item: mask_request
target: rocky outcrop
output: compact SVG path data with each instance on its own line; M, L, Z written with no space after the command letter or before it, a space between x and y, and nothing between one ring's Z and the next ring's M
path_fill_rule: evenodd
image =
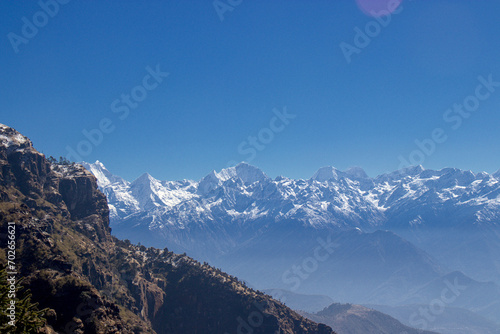
M101 242L110 240L109 211L105 195L98 190L95 178L86 170L81 165L61 166L55 165L52 168L55 173L60 174L58 181L58 190L65 205L70 214L71 219L75 221L81 221L79 229L93 240L97 240ZM99 220L100 224L94 224L94 222Z
M15 186L23 195L28 196L35 199L41 197L47 181L47 175L51 172L50 165L45 159L43 155L34 149L30 140L23 136L13 129L0 124L0 169L1 185L7 187Z

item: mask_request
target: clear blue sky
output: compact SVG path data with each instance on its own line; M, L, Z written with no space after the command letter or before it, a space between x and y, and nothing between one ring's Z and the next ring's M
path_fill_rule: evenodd
M418 148L414 141L432 138L433 130L440 127L448 138L423 155L423 167L435 169L449 166L493 173L500 168L500 87L480 88L483 100L475 98L478 76L500 81L500 1L441 1L405 0L384 28L361 9L362 0L296 1L230 1L237 6L223 13L222 22L212 1L74 1L48 8L53 17L39 12L43 9L37 1L1 1L0 6L0 122L15 128L32 139L36 148L48 155L66 155L68 146L74 149L87 138L81 132L98 128L101 121L113 129L97 145L91 144L91 153L82 155L85 161L101 160L112 172L131 180L146 171L160 179L199 179L213 169L220 170L230 161L248 160L271 176L310 177L319 167L331 165L341 169L360 165L372 176L398 169L400 156L406 159ZM356 26L359 30L372 29L369 45L358 40L357 53L352 53L348 64L340 46L342 42L355 47ZM469 97L470 108L478 107L466 118L445 110ZM285 125L274 117L273 109L284 110L296 116ZM158 63L160 71L170 73L159 84L148 76L147 66L154 72ZM130 109L120 98L133 91L138 99L146 98ZM36 35L28 28L35 21L40 26ZM250 144L249 136L257 136L257 144ZM149 90L140 87L145 77Z

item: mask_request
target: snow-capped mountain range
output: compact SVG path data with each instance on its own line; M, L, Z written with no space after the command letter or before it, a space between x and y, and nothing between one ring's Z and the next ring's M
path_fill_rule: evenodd
M451 168L439 170L426 170L418 166L371 178L359 167L343 171L330 167L322 167L308 180L279 177L272 179L259 169L245 163L217 172L213 171L199 181L160 181L146 173L131 183L109 172L101 162L97 161L93 164L83 163L97 178L99 186L108 198L112 222L115 226L122 221L137 218L143 221L147 218L150 230L166 228L183 229L200 225L227 224L249 224L263 219L277 224L292 221L313 227L327 227L339 229L359 228L363 230L406 228L419 225L431 227L439 220L440 227L457 224L474 225L498 225L500 221L500 171L494 174L478 173Z
M500 173L477 173L451 168L434 171L417 166L371 178L359 167L343 171L330 167L322 167L309 179L292 179L282 176L272 179L259 169L245 163L217 172L213 171L199 181L160 181L146 173L131 183L110 173L99 161L92 164L82 163L97 177L99 186L108 197L113 235L149 246L166 247L177 252L185 252L199 260L206 260L218 267L249 282L259 289L278 288L309 294L325 294L337 301L394 305L404 305L412 301L410 292L418 291L432 282L444 282L451 272L461 272L480 283L483 299L490 295L498 300L500 277ZM462 305L491 319L497 319L500 312L500 302L477 307L470 303L476 297L464 293ZM321 247L328 252L326 258L316 253ZM467 285L471 292L475 283Z

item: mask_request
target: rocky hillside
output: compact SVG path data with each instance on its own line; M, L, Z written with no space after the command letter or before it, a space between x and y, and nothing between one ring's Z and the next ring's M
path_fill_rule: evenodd
M133 245L126 241L120 241L111 236L109 225L109 211L105 196L98 190L95 177L78 164L50 164L42 154L34 149L30 140L11 128L0 124L0 244L0 264L6 266L7 222L14 222L16 227L16 263L19 277L24 279L22 284L32 292L32 300L39 303L39 308L49 308L45 315L46 324L41 331L48 333L300 333L334 333L329 327L306 319L263 293L250 289L236 278L206 264L202 264L184 255L175 254L169 251Z

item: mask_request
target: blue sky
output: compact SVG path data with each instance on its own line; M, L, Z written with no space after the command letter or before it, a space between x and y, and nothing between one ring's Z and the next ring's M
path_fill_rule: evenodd
M100 160L114 173L131 180L146 171L160 179L199 179L212 170L219 170L234 161L248 160L271 176L283 175L296 178L309 178L319 167L330 165L342 169L360 165L372 176L398 169L401 159L433 169L448 167L493 172L500 168L500 89L495 83L500 80L500 26L498 22L500 3L496 1L404 1L390 17L383 15L384 25L362 11L362 0L354 1L220 1L232 9L224 12L221 20L212 1L70 1L55 8L52 0L45 0L41 3L34 1L4 1L0 3L0 93L1 101L0 122L15 128L32 139L36 148L47 155L68 155L68 146L87 161ZM473 111L446 111L454 105L464 103ZM346 58L340 45L356 50ZM83 130L95 135L93 144L82 134ZM275 118L285 110L295 118ZM29 28L35 21L39 26L35 35ZM487 88L482 83L489 78L493 83ZM127 105L121 95L133 97ZM42 13L44 5L52 16ZM417 147L416 140L425 143ZM99 130L100 123L107 132Z

